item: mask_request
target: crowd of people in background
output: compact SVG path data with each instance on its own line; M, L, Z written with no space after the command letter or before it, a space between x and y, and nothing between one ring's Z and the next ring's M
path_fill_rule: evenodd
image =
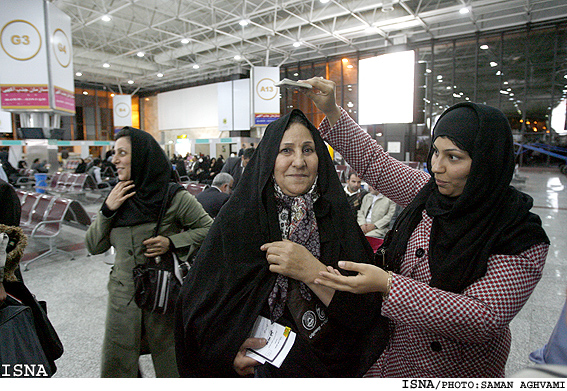
M129 127L118 133L113 155L82 159L74 172L90 174L98 185L112 175L112 188L85 237L90 254L104 253L113 245L118 253L109 279L109 296L102 362L102 377L137 377L137 360L144 342L148 342L157 376L355 377L503 377L511 339L509 325L540 280L550 242L537 215L531 213L531 197L509 186L514 168L512 137L507 118L497 109L472 103L455 105L442 115L433 131L426 171L412 169L392 157L335 102L335 83L321 78L307 80L314 88L304 92L326 116L318 129L299 109L269 124L260 145L245 144L232 156L189 155L168 157L149 133ZM186 258L197 255L181 291L175 314L161 315L130 305L134 294L133 267L176 249ZM298 334L295 344L281 368L246 356L247 349L261 349L268 341L250 336L251 327L262 317L278 322ZM350 164L345 183L341 183L325 143L330 145ZM195 197L183 191L182 182L197 182L208 187ZM17 177L4 152L0 156L8 182ZM168 209L161 209L172 183L176 188ZM37 158L30 167L37 172L48 171ZM308 314L319 326L314 330L306 326ZM377 264L377 249L382 249L382 264ZM155 228L160 215L167 223Z

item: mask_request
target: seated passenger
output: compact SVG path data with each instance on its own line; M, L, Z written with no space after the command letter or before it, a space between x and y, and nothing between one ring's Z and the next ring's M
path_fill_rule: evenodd
M214 178L211 186L196 195L197 200L202 204L206 212L213 218L215 218L222 207L228 200L232 191L233 179L228 173L219 173Z
M396 204L392 201L370 186L369 187L369 194L366 194L363 199L360 210L358 212L358 222L364 234L368 237L378 238L383 239L389 228L390 223L396 209Z

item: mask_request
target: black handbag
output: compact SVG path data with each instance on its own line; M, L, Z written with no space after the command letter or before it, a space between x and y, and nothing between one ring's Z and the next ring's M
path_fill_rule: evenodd
M36 330L32 309L16 299L8 295L7 299L0 306L0 363L2 364L3 372L2 376L15 377L51 377L54 371L41 343Z
M156 257L146 257L146 263L136 265L133 270L133 276L135 287L134 300L138 307L154 313L165 314L172 313L181 287L181 282L176 276L174 270L176 266L174 258L175 254L169 249L166 253ZM154 237L158 235L159 228L164 215L175 193L171 190L177 188L173 186L170 186L166 195L165 201L161 208L154 234Z
M12 282L4 281L4 285L6 292L19 301L24 306L30 310L33 318L32 323L44 354L47 359L49 366L47 370L50 376L56 373L57 369L55 361L63 355L64 349L62 342L47 315L47 304L43 301L38 301L36 298L23 283L18 281Z

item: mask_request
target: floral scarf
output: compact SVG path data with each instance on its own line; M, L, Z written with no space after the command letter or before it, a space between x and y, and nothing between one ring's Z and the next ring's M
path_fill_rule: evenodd
M285 195L277 183L273 180L280 229L282 234L282 238L304 246L318 259L320 256L320 240L318 228L313 206L319 197L316 179L310 190L306 194L295 197ZM274 287L268 298L271 314L271 320L275 321L283 315L284 310L288 295L288 277L278 274ZM300 283L300 289L302 297L309 302L312 298L311 291L304 283Z

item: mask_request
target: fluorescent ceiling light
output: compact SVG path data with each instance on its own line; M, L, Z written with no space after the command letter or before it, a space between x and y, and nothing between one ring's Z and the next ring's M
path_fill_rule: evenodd
M109 68L110 66L110 64L108 63L104 63L103 66L105 68Z
M156 76L160 78L164 76L164 74L160 72L159 74L158 72Z
M293 43L293 46L297 48L297 47L301 46L301 42L297 41Z
M134 81L132 80L128 80L128 84L134 84Z
M459 13L465 15L463 14L468 14L470 11L470 9L466 7L462 8L459 11Z
M103 15L101 18L102 21L106 22L110 22L112 20L111 16L107 15Z
M140 57L144 57L145 55L145 53L140 51L140 52L137 53L137 56Z
M185 38L184 38L179 41L183 44L187 44L189 43L189 39Z
M75 75L79 77L83 75L82 74L81 72L76 72L76 74Z
M201 67L197 64L194 64L193 67L193 69L198 69Z
M480 49L485 50L489 49L489 46L485 44L483 45L482 46L481 44Z
M243 27L248 25L249 23L249 21L245 19L243 19L239 21L239 25L243 26Z

